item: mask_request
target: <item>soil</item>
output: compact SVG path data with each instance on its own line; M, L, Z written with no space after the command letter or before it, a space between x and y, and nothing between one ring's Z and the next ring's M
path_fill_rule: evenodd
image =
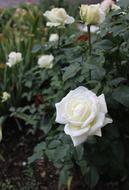
M47 158L40 158L42 159L36 161L34 164L30 165L27 164L27 158L32 155L33 151L34 148L37 143L41 141L43 134L40 130L37 130L35 134L30 133L31 129L32 128L26 127L23 123L23 129L19 130L14 119L10 122L9 120L8 123L9 125L4 128L3 133L3 139L0 145L0 151L1 149L0 158L0 189L3 190L17 190L19 187L19 190L67 190L67 188L65 187L58 188L58 172L51 162L49 162ZM78 171L74 171L75 175L74 175L72 184L70 190L90 190L86 186L83 178L79 173ZM93 189L96 190L120 190L120 189L117 182L104 182L104 180L100 180L99 184Z
M31 131L31 128L24 126L22 130L19 130L14 120L13 121L9 121L7 122L11 124L10 125L5 127L3 131L3 139L0 145L0 151L1 149L0 158L0 189L3 190L17 190L18 188L21 190L57 190L58 188L58 172L55 168L52 163L47 160L47 158L38 160L33 164L31 166L27 164L27 158L32 155L33 151L34 148L37 143L40 142L43 136L43 133L39 130L38 129L34 136L31 132L30 134L29 131ZM77 182L78 183L73 184L73 188L70 189L72 190L80 190L77 188L81 185ZM66 188L62 186L60 190L66 190Z

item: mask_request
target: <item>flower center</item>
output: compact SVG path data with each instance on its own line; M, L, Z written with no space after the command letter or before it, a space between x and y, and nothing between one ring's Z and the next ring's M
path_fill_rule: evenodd
M74 117L75 116L79 116L83 115L84 109L85 109L84 105L80 104L78 104L75 108L73 112Z

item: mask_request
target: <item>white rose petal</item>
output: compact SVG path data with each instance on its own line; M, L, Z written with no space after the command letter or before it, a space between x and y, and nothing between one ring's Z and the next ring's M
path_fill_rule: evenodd
M82 32L88 32L87 25L85 24L79 24L81 23L77 24L78 29ZM99 31L99 27L97 26L91 25L90 28L90 32L93 33L98 32Z
M73 140L73 145L76 146L77 146L81 144L87 140L87 138L86 134L82 134L84 135L77 136L75 137L71 136L72 142Z
M112 122L111 118L106 117L107 111L107 107L105 99L104 94L103 94L98 97L97 98L96 94L86 88L81 86L76 89L69 92L60 102L56 104L56 109L57 113L56 118L56 122L63 124L65 124L64 130L67 135L70 135L72 140L74 144L74 146L76 146L80 144L86 140L89 136L97 135L98 136L102 136L101 129L101 128L107 124Z

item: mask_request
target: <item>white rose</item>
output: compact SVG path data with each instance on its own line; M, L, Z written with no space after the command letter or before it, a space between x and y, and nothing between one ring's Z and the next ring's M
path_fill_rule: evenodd
M51 26L49 27L56 26L54 27L58 26L61 26L66 24L70 24L74 22L74 18L70 16L66 13L65 9L61 8L54 8L50 11L46 11L43 15L47 18L49 22L47 22L47 26Z
M11 96L9 93L5 92L3 92L2 97L2 102L6 102Z
M101 9L101 5L99 4L94 4L88 5L82 4L80 8L80 15L81 19L85 24L94 25L98 25L102 23L104 21L105 17L105 12Z
M22 54L19 52L11 52L8 56L8 62L5 64L10 67L11 67L18 63L22 61Z
M54 58L53 55L42 55L38 60L38 64L40 68L52 68L53 66L53 62Z
M101 128L108 123L112 123L112 120L106 117L107 109L105 98L103 94L98 97L91 91L84 87L81 86L71 91L58 103L56 103L56 109L57 113L56 118L56 122L63 124L65 124L65 128L64 129L65 133L71 136L74 146L76 146L82 143L90 136L94 135L101 136Z
M57 42L59 39L59 35L55 33L56 34L52 33L54 34L51 34L49 38L49 42Z

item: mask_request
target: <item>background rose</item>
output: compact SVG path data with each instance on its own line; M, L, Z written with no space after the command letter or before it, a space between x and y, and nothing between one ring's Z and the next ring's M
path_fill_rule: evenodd
M2 97L2 102L6 102L11 96L8 92L3 92Z
M7 66L11 67L15 65L17 63L21 62L22 60L22 54L19 52L11 52L8 56L8 60L6 64Z
M105 13L101 8L100 4L92 5L84 5L82 4L80 8L80 16L82 21L87 24L93 25L97 25L103 22L105 18Z
M53 62L54 58L52 54L48 55L42 55L38 60L38 64L40 68L52 68L53 66Z
M43 15L47 18L49 22L47 22L47 26L52 26L50 27L55 26L59 26L67 24L70 24L74 22L74 18L70 16L66 13L65 9L61 8L54 8L50 11L46 11Z
M78 88L69 92L62 100L62 101L56 104L57 115L56 116L56 122L63 124L65 124L65 128L64 130L66 134L70 135L74 144L74 146L76 146L82 143L90 136L94 135L101 136L101 128L108 123L112 123L112 120L106 117L107 109L105 98L103 94L98 97L91 91L84 87L78 87Z
M49 42L57 42L59 39L59 35L56 33L52 33L54 34L51 34L49 38Z

